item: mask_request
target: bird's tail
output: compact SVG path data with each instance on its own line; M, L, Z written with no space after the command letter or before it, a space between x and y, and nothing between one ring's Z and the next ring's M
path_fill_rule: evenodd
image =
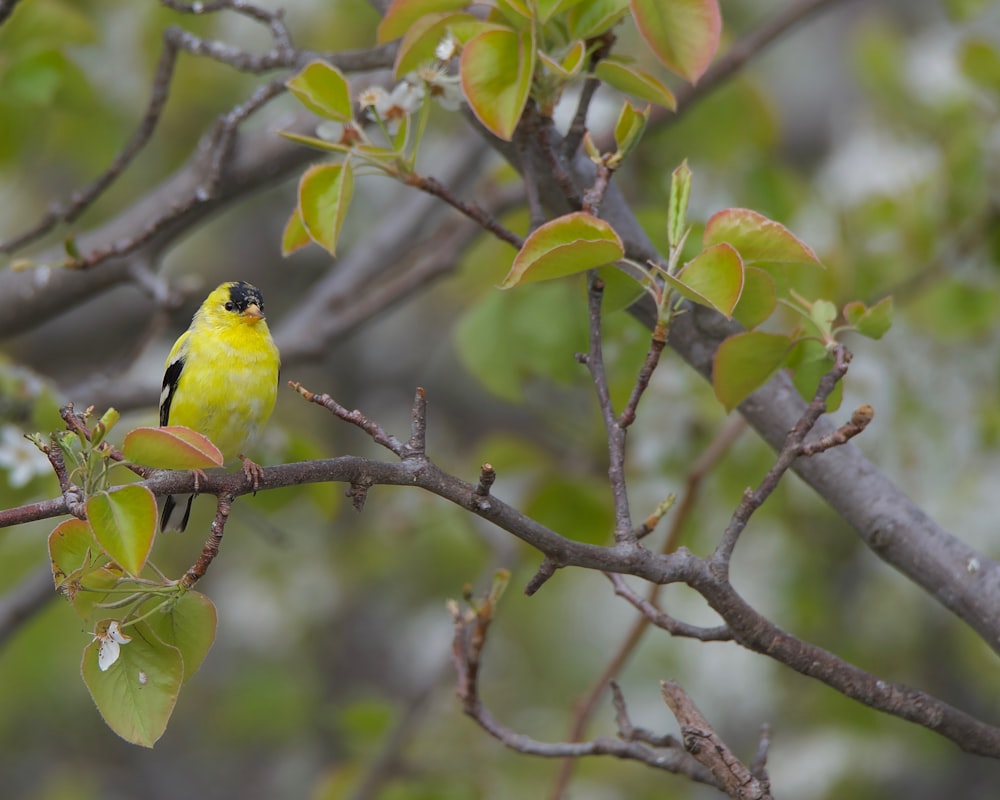
M168 495L165 499L160 518L160 528L162 532L174 531L183 532L188 524L194 495L186 495L176 496Z

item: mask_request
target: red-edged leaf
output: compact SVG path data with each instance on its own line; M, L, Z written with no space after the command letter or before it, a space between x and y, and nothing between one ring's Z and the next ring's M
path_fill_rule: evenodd
M353 173L349 160L339 164L323 164L315 165L306 170L299 181L299 210L305 230L315 242L334 255L342 226L353 192Z
M557 60L551 56L543 52L538 53L540 60L554 73L564 79L570 79L581 72L584 64L586 52L585 43L581 40L576 40L572 46L566 51L561 60Z
M676 109L676 99L670 90L660 81L651 75L621 61L614 59L602 59L595 68L595 76L622 92L672 110Z
M86 508L88 520L97 541L110 558L131 575L138 576L146 562L155 536L157 511L156 500L152 493L143 486L132 484L96 493L87 501Z
M416 20L412 26L407 30L399 47L394 67L394 74L397 80L401 80L408 73L416 70L424 63L433 60L436 56L435 52L438 45L452 29L464 29L479 25L483 30L495 28L485 23L481 22L468 13L441 12L426 15Z
M405 35L407 31L423 17L434 12L443 12L456 11L464 8L469 5L469 0L393 0L382 19L377 29L377 43L387 42Z
M538 21L544 23L557 14L583 2L583 0L536 0L536 4L538 11Z
M126 434L123 445L123 453L128 461L135 463L162 469L205 469L224 465L224 459L217 447L206 437L184 426L166 426L157 428L151 427L139 427Z
M551 221L537 228L527 239L515 258L510 271L499 286L504 290L517 285L555 278L578 273L613 262L623 257L624 249L621 241L617 234L607 222L584 212L574 212Z
M282 256L286 257L311 243L312 241L304 226L298 207L296 207L290 216L283 231L281 247Z
M894 308L892 296L887 296L870 308L859 301L848 303L844 308L844 316L848 323L855 327L860 334L873 339L879 339L891 328Z
M92 557L97 551L97 543L87 521L73 518L60 522L48 537L48 546L55 587L59 588L70 575L83 567L88 557Z
M586 40L594 38L608 31L624 17L628 10L628 0L588 0L570 8L567 18L570 37Z
M69 519L59 524L49 536L48 545L55 585L65 597L84 622L88 622L97 605L105 601L109 590L113 588L122 577L121 569L102 563L107 561L88 523L78 519Z
M704 230L703 241L706 246L722 242L726 242L737 249L746 264L822 264L815 252L782 225L752 210L740 208L732 208L718 212L709 219Z
M787 336L754 331L734 335L722 342L715 355L712 379L716 396L728 411L732 410L754 391L765 383L783 364L792 346L792 340Z
M163 642L178 649L183 659L185 682L193 676L207 655L215 639L217 624L217 610L209 598L195 591L188 591L164 608L154 611L145 621ZM154 598L145 604L144 612L162 606L160 598Z
M164 732L175 704L184 676L184 665L181 654L176 648L161 642L145 622L126 627L124 633L132 638L125 644L121 644L119 658L104 671L98 666L98 653L101 643L96 639L85 648L81 667L82 677L99 711L109 727L126 741L151 748Z
M300 102L319 116L340 122L346 122L352 119L352 109L349 84L343 74L330 64L320 61L313 61L286 83L287 88Z
M721 31L721 16L717 0L630 0L631 9L640 33L659 60L672 71L694 83L705 73L718 48Z
M529 95L536 57L533 25L519 32L508 29L487 30L471 38L462 49L460 72L463 92L473 112L483 125L500 138L509 141L519 121Z
M664 279L683 296L692 301L715 309L730 318L739 300L744 286L744 273L743 264L737 251L730 245L722 243L707 248L686 265L677 277L665 275Z

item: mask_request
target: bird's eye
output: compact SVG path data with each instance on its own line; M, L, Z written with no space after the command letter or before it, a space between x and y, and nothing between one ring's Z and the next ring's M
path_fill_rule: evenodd
M226 301L224 308L228 311L232 311L235 309L235 305L232 301L228 301L227 303Z

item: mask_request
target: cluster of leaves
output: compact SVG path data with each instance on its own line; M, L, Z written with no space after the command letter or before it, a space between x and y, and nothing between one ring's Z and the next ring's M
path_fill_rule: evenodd
M89 431L83 424L71 425L69 431L53 434L45 444L36 436L37 444L66 465L67 496L78 493L77 516L59 523L47 538L55 587L95 635L84 650L81 668L84 681L106 723L125 740L151 747L164 732L182 684L196 672L215 638L216 612L211 600L180 582L168 579L149 559L157 531L157 500L146 487L135 484L110 486L112 472L128 463L174 469L200 469L222 465L222 456L208 439L184 427L138 428L126 434L121 454L108 445L105 437L119 416L111 409Z
M719 15L714 0L666 4L632 1L525 3L501 0L483 21L465 11L466 3L449 0L396 0L385 16L377 34L383 42L402 36L394 73L401 83L380 103L376 89L363 93L357 103L384 135L385 144L376 144L356 115L348 80L332 66L315 61L288 82L288 89L308 108L336 126L332 139L286 133L290 139L343 157L341 161L309 167L299 183L298 204L285 230L283 250L286 254L315 241L333 255L353 191L354 162L409 184L421 184L414 164L429 112L426 97L440 96L456 80L448 74L454 60L463 97L484 126L499 138L510 140L530 98L547 116L567 86L587 75L646 101L673 107L673 96L657 79L612 54L611 29L629 13L654 54L674 73L694 81L705 71L718 45ZM730 411L781 368L790 368L803 395L810 398L832 363L830 352L837 336L849 329L878 339L891 324L891 299L870 308L855 302L843 309L843 324L829 301L809 301L793 292L789 271L798 266L822 266L815 253L784 226L756 212L740 208L720 210L705 225L700 250L687 245L690 231L686 218L692 176L685 163L674 172L666 224L670 249L667 264L643 264L629 258L619 234L591 208L573 212L541 224L523 241L500 285L501 289L598 270L610 281L616 269L640 285L628 298L647 292L656 304L663 337L682 299L711 307L742 324L748 332L730 338L718 352L713 379L716 396ZM649 106L638 108L626 99L614 129L615 151L601 154L587 136L584 141L591 159L610 176L640 141L649 117ZM757 331L781 305L791 308L802 322L791 334ZM839 404L840 391L830 399L831 410Z

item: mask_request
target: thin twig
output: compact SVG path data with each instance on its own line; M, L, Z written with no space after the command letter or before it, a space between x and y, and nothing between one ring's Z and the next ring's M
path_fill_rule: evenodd
M535 574L526 585L524 591L525 595L530 596L534 595L552 576L554 576L560 565L553 559L546 557L541 563Z
M577 108L572 121L562 143L562 155L566 158L571 158L579 147L587 128L586 123L590 104L597 89L602 85L597 78L589 77L583 83L578 101ZM599 61L607 56L611 51L616 40L616 36L613 31L608 31L600 38L600 46L594 49L590 57L587 71L592 74Z
M834 365L820 381L814 397L788 435L774 465L755 490L747 489L722 536L720 543L711 557L713 563L723 570L728 570L729 562L738 539L751 517L774 491L783 476L800 455L805 438L825 411L827 400L837 384L846 373L852 356L843 345L837 345L834 351Z
M656 607L654 603L643 597L628 584L621 574L605 573L614 587L615 594L625 599L637 609L653 625L666 631L674 636L696 639L702 641L730 641L734 638L727 624L708 628L692 625L677 620Z
M411 434L405 448L406 457L426 457L426 415L427 407L425 390L420 386L415 391L413 406L411 410Z
M601 737L588 742L552 743L540 741L516 732L499 722L483 704L479 695L478 680L481 669L482 652L493 611L492 603L484 602L477 608L462 613L454 603L452 609L454 626L453 657L457 680L456 692L461 700L463 711L492 736L509 748L520 753L551 758L576 758L595 755L612 755L618 758L636 760L652 767L687 776L695 781L713 783L709 773L675 743L671 746L655 749L641 742Z
M399 457L404 459L411 455L407 445L403 444L397 437L384 431L381 427L358 410L349 411L338 403L328 394L315 394L304 387L301 383L289 381L288 385L308 401L324 407L336 416L358 427L369 435L378 444L388 449Z
M455 196L446 186L434 178L415 174L407 175L405 180L406 184L439 198L475 222L501 240L507 242L519 250L523 245L523 239L508 229L489 213L475 203L468 203Z
M662 353L667 341L667 327L661 320L654 328L647 353L627 402L619 418L619 425L623 428L627 428L635 421L637 408L640 400L648 386L653 373L658 365Z
M233 496L223 495L217 499L217 511L211 526L209 536L197 561L185 573L178 582L187 589L192 588L204 575L218 554L233 500Z
M615 520L614 536L617 542L636 542L635 533L632 527L625 475L625 429L620 425L613 408L603 356L602 335L602 305L604 282L593 272L589 279L588 303L589 313L589 351L584 360L591 374L598 403L606 429L609 462L608 471L614 504Z
M733 416L693 463L688 473L680 501L673 513L671 524L660 550L663 555L672 552L679 546L681 532L693 512L701 483L747 427L742 417ZM576 705L570 728L570 741L581 740L606 688L621 671L644 637L651 624L649 616L641 614L634 621L587 694ZM550 795L551 800L559 800L564 797L576 763L572 758L562 762ZM656 583L651 585L644 600L654 606L664 586ZM659 517L647 519L636 533L638 538L651 532Z
M122 150L98 178L88 186L74 193L67 204L57 203L52 205L35 226L12 239L0 243L0 252L11 253L37 240L49 232L58 224L71 223L85 210L117 179L150 139L158 123L168 97L178 53L176 46L165 36L165 44L154 74L151 97L140 123Z
M811 456L825 451L833 447L842 445L865 430L874 417L874 410L871 405L865 404L856 409L853 413L850 421L837 429L813 441L801 443L798 448L799 456Z
M609 685L612 695L612 704L615 711L615 719L620 737L627 741L640 741L655 747L679 747L680 743L670 734L656 734L644 728L633 725L629 716L624 696L617 682L610 680Z
M753 775L750 769L737 759L681 687L675 681L662 681L661 686L663 698L679 723L685 749L702 764L709 769L727 795L738 800L772 800L769 782Z

